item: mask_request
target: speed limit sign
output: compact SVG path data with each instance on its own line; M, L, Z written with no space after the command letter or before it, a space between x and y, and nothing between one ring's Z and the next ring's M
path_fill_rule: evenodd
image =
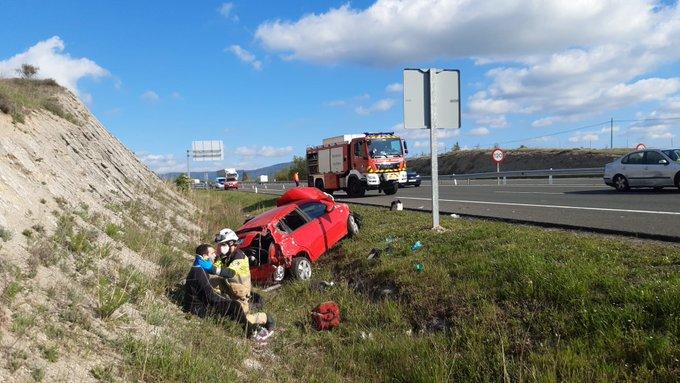
M499 164L500 163L504 160L505 156L505 153L500 149L495 149L492 153L492 159L495 163Z

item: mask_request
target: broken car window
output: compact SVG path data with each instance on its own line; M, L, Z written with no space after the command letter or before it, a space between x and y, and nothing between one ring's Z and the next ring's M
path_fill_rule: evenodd
M282 219L282 222L289 228L291 232L296 230L300 227L307 223L306 219L296 210L290 213Z

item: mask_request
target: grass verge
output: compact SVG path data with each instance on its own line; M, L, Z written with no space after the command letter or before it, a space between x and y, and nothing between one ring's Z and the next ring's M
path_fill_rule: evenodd
M376 381L674 381L680 374L680 272L680 252L677 246L491 222L444 219L445 235L429 231L429 216L411 212L388 212L384 209L351 206L364 217L364 226L358 238L344 241L315 265L312 283L290 283L268 296L267 310L276 315L282 327L270 344L276 355L286 355L275 367L278 380ZM272 197L241 193L207 192L194 194L203 207L209 207L202 220L206 238L224 226L238 227L246 214L254 214L273 205ZM343 323L337 331L322 334L311 329L309 311L324 300L336 300L342 307ZM322 292L311 287L319 280L335 280L337 286ZM372 248L383 250L379 260L366 259ZM414 252L410 249L415 241L423 243L424 249ZM418 263L425 265L423 273L415 270Z

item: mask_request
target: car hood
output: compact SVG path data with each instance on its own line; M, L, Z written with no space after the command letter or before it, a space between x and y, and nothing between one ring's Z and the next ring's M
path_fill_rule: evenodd
M265 227L272 222L276 222L282 218L290 212L296 208L296 205L290 205L290 204L275 208L256 216L248 221L236 231L239 233L250 231L259 230Z

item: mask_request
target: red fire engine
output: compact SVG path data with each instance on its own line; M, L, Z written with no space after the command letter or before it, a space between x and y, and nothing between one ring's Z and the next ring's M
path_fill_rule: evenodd
M329 193L339 190L343 190L351 197L362 197L366 191L376 189L388 195L397 193L399 183L407 182L405 154L408 153L405 141L391 132L387 133L370 133L345 135L324 139L322 145L314 147L307 148L306 154L308 169L308 186L316 187Z

